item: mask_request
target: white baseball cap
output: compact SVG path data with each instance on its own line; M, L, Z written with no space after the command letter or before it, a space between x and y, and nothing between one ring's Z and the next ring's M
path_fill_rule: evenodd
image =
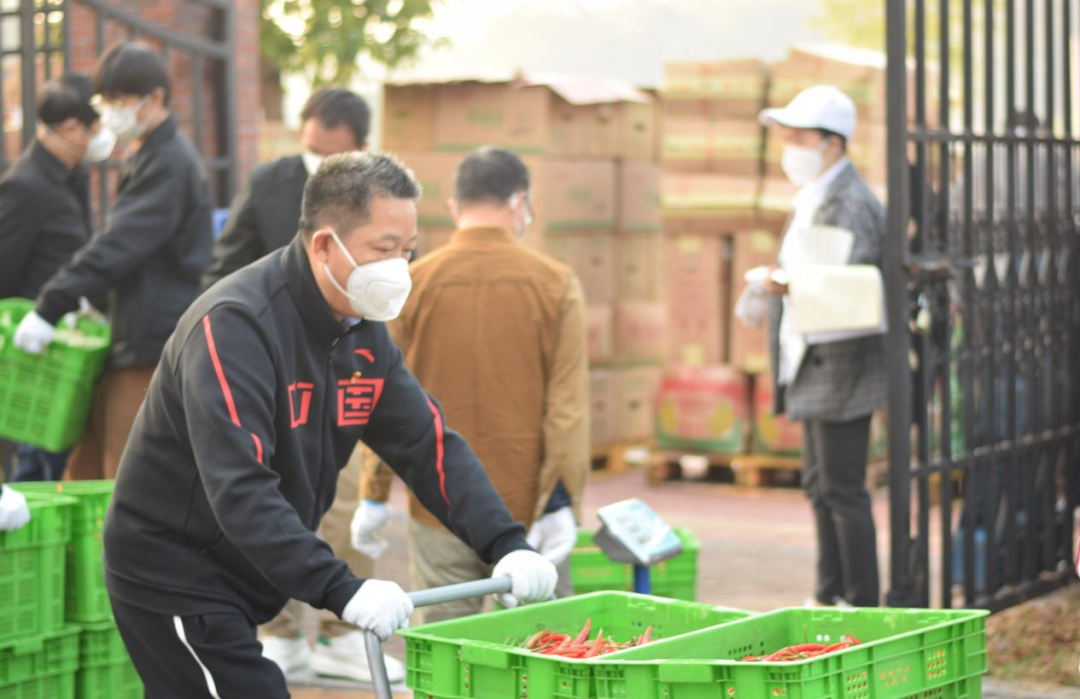
M824 85L809 88L801 92L783 109L767 109L761 112L759 119L762 124L766 126L777 124L791 128L806 129L823 129L842 136L850 141L854 133L856 124L856 109L853 101L836 87Z

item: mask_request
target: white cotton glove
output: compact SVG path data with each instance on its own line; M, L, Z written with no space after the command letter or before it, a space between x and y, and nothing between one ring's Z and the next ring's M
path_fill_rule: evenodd
M43 319L36 312L32 311L22 319L15 332L14 343L16 347L25 352L32 354L41 354L52 340L56 330L54 326Z
M379 532L384 527L392 512L391 508L387 504L367 499L363 499L355 513L351 523L351 542L354 549L373 560L377 559L389 548L389 543Z
M25 495L9 487L0 486L0 531L11 531L25 526L30 520L30 514Z
M412 601L402 588L394 582L378 580L367 580L346 606L342 615L343 620L364 630L375 632L384 643L399 629L408 627L409 617L414 608Z
M496 596L498 603L505 608L514 608L520 603L528 603L546 601L553 597L558 580L558 573L555 567L547 558L533 551L517 550L503 557L494 568L491 578L509 576L513 582L510 594L501 594Z
M576 542L577 534L577 527L572 508L567 506L548 514L543 515L540 519L534 522L527 535L527 541L535 550L556 566L564 562L570 554Z

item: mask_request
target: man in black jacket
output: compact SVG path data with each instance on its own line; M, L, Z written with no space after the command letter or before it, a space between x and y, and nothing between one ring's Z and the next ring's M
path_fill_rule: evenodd
M334 498L338 472L359 440L364 442L398 473L440 521L513 582L513 597L526 602L549 598L558 580L554 565L528 547L523 526L513 521L472 450L445 422L443 411L411 375L383 323L399 313L411 287L406 260L416 241L418 185L409 172L387 155L345 154L330 159L306 184L300 234L289 246L230 276L199 298L182 319L167 346L124 455L105 528L106 581L118 627L149 696L156 699L242 696L274 699L290 696L279 666L262 656L255 625L273 618L289 598L299 599L385 638L406 624L413 605L394 582L358 579L314 532Z
M69 464L76 478L114 477L135 416L165 344L182 314L199 293L199 282L209 260L212 242L211 197L197 153L181 135L168 109L170 85L165 65L159 55L143 44L118 45L101 58L94 77L104 124L131 148L121 175L116 201L105 230L93 240L45 286L38 297L35 312L27 315L16 330L15 344L26 351L39 351L51 341L58 319L79 307L79 298L108 294L112 337L109 364L97 390L87 435Z
M256 168L233 202L224 230L214 248L212 262L203 279L203 287L207 288L225 276L290 243L295 236L300 215L303 189L309 175L314 174L323 160L330 155L366 149L371 111L361 98L349 90L338 88L323 88L310 96L301 113L302 124L300 134L301 154L278 159Z
M298 233L304 184L328 155L361 150L366 146L371 112L360 96L341 88L325 88L314 93L306 102L301 114L300 155L277 159L254 170L233 203L227 224L215 248L211 265L202 281L205 289L223 277L291 243ZM318 641L312 650L302 629L306 606L292 599L277 617L259 630L265 655L276 662L287 675L310 668L318 674L371 681L362 634L327 611L318 613ZM320 534L356 576L366 578L374 574L373 561L350 546L350 521L358 502L360 473L359 459L350 459L339 475L336 499L322 521ZM404 680L405 666L388 655L385 662L390 681Z
M45 85L39 99L37 113L40 124L37 138L0 181L0 298L18 297L35 299L47 281L91 239L92 231L87 173L81 164L106 159L115 146L115 136L101 125L100 116L90 103L93 93L92 83L86 75L71 74ZM19 462L12 481L59 480L63 474L69 452L53 453L26 444L17 446Z

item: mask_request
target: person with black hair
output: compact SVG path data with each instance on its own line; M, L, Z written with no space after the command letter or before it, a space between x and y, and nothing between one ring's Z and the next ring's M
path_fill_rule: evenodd
M546 601L557 585L556 567L529 547L523 525L514 521L472 449L409 370L384 324L398 315L411 289L407 257L416 244L419 186L412 174L391 156L351 153L331 157L306 183L300 234L287 246L217 283L190 306L169 341L124 455L104 529L105 580L119 631L149 697L187 699L222 697L285 698L290 695L282 669L262 653L255 626L276 616L289 598L303 600L385 640L407 623L414 604L395 582L357 577L315 532L335 497L337 474L358 442L367 444L396 471L440 522L494 568L493 576L511 578L513 601Z
M281 158L262 165L254 170L233 202L222 234L214 248L212 262L203 279L203 287L207 288L225 276L290 243L297 231L303 189L307 178L315 172L326 157L339 153L365 150L367 143L371 117L369 108L361 97L344 88L325 88L312 93L301 111L300 154Z
M529 543L560 569L558 597L572 595L569 558L576 539L581 499L590 462L588 415L588 372L584 293L572 269L521 244L531 222L530 173L518 155L502 149L484 148L467 155L457 168L451 211L458 228L448 244L412 264L413 294L389 330L418 379L442 400L449 419L475 449L514 518L527 524ZM415 496L409 502L413 585L422 588L460 583L489 574L492 566L454 536ZM387 546L377 533L388 518L386 470L370 459L362 475L362 502L353 521L353 545L375 557ZM425 623L480 613L483 600L473 599L423 609Z
M327 156L366 148L370 121L370 110L362 98L347 89L325 88L312 93L301 112L300 154L274 160L255 169L234 201L222 235L214 247L212 263L203 278L203 288L208 288L224 277L289 244L297 236L304 185ZM352 625L344 624L331 613L318 612L318 639L313 651L303 631L306 604L292 599L277 617L260 629L265 656L277 663L287 675L311 668L316 674L371 681L362 635ZM374 572L373 562L350 546L349 523L358 502L360 467L358 459L350 459L339 475L336 499L321 524L321 535L357 577L370 577ZM387 655L386 664L390 681L403 680L406 668L397 660Z
M49 280L90 240L92 233L88 177L83 163L108 159L115 143L115 136L101 125L100 114L90 105L94 90L88 76L70 73L44 86L37 105L38 131L36 139L0 181L0 298L18 297L35 299ZM59 480L64 472L69 452L51 453L31 445L17 444L18 464L12 479L17 481L40 480ZM34 343L28 350L39 351L45 346Z
M16 330L14 344L25 351L39 353L51 342L59 318L79 307L79 299L108 295L108 313L112 328L112 342L106 371L99 382L86 435L71 457L69 468L76 478L114 478L129 433L164 346L182 314L199 293L199 282L208 262L212 243L212 199L199 157L190 143L181 135L176 121L169 111L170 83L165 63L153 49L137 42L114 46L99 60L94 77L95 107L102 115L102 122L127 148L116 199L105 228L45 284L38 295L35 310L24 318Z

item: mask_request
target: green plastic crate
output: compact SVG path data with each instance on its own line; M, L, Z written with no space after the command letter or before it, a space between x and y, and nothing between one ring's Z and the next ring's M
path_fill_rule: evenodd
M86 318L79 318L75 327L83 336L78 342L65 334L73 332L71 328L62 326L54 340L41 355L31 355L14 347L14 333L21 319L33 309L33 301L19 298L0 299L0 437L15 442L29 443L57 453L69 448L81 438L84 430L96 379L104 366L110 342L110 330L107 323Z
M74 699L74 680L79 662L79 629L74 626L50 634L30 636L16 640L0 643L0 699Z
M614 590L633 591L633 570L631 565L611 561L595 544L593 532L579 531L577 542L571 556L571 574L575 594L587 594L592 592ZM683 528L675 528L675 532L683 545L683 552L677 557L653 566L651 571L652 595L687 601L696 601L697 565L701 542L688 530Z
M37 636L60 629L64 625L65 550L71 535L72 510L76 503L72 498L55 495L30 493L26 495L31 516L30 524L13 531L0 533L0 643L16 638Z
M629 641L652 626L654 638L668 638L748 616L747 612L715 608L707 605L618 592L603 592L433 624L399 632L406 638L407 684L417 695L443 699L507 699L511 697L577 699L595 697L595 683L587 661L546 657L520 647L528 637L540 630L549 629L564 633L579 633L587 618L591 618L593 639L600 630L620 641Z
M945 699L949 697L974 699L981 696L981 676L987 669L985 619L987 612L975 610L955 611L874 609L789 609L768 613L596 660L595 672L599 699L774 699L781 696L790 699ZM836 641L844 634L853 634L863 644L838 653L794 663L751 663L737 660L748 655L761 656L798 643Z
M21 483L12 484L19 492L61 494L76 500L72 514L71 537L66 556L67 584L64 596L67 622L90 623L112 619L111 608L104 583L103 538L104 521L114 488L114 480L72 481Z
M132 663L114 622L109 621L83 626L80 641L80 667L76 680L76 699L143 699L143 685Z

